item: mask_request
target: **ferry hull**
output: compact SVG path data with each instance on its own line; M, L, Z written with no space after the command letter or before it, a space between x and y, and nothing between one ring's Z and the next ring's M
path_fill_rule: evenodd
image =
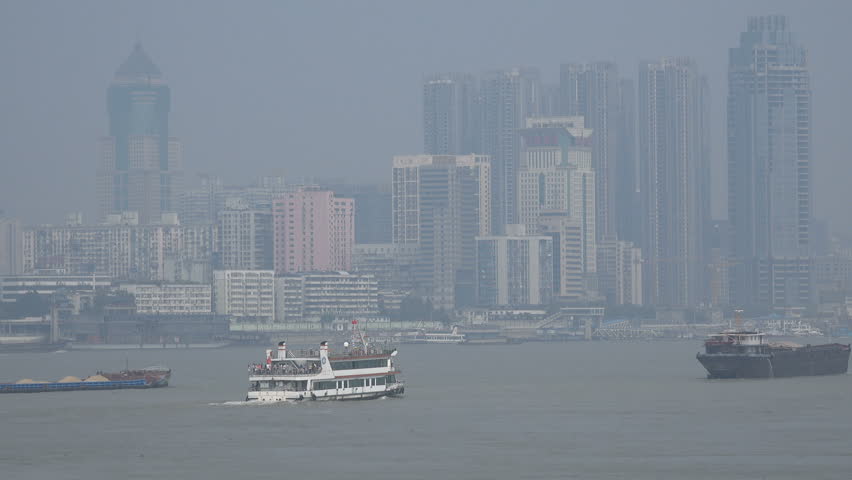
M791 349L771 349L769 354L714 354L698 353L697 358L708 372L708 378L781 378L786 377L843 374L847 372L850 353L850 346L835 344L831 345L810 346Z
M334 401L367 400L388 397L399 397L404 395L404 385L399 384L380 391L366 391L339 393L318 392L250 392L245 401L263 403L293 402L314 401Z

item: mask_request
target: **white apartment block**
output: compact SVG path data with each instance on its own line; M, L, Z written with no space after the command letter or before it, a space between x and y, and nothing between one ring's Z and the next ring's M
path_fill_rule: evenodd
M58 269L71 274L92 274L107 275L116 279L138 281L187 281L181 273L197 263L210 263L210 253L216 248L214 228L202 225L184 226L168 221L158 225L110 224L90 226L79 225L30 227L23 230L23 270L25 274L44 269Z
M134 296L137 313L143 314L182 315L208 314L212 313L212 286L207 284L126 284L119 288Z
M273 321L275 313L275 279L273 270L216 270L214 274L213 294L215 309L215 313L235 317L266 322Z
M378 304L378 282L375 276L354 274L342 271L338 272L314 272L281 276L275 278L276 310L276 322L294 322L306 320L318 320L324 315L331 315L335 317L348 317L352 318L377 315L379 311Z

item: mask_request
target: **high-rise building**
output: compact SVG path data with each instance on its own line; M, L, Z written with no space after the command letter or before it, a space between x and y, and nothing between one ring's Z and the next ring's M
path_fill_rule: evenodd
M521 131L523 143L523 159L519 175L518 219L531 233L538 232L539 216L542 211L566 211L573 218L577 219L582 228L583 240L581 255L584 273L591 274L596 271L596 186L596 173L592 168L592 146L593 130L585 128L583 117L538 117L526 119L526 128Z
M354 219L355 201L350 198L340 198L330 191L323 191L308 187L304 187L297 191L285 193L276 198L273 203L274 245L274 266L277 274L293 273L309 271L349 270L351 266L354 241Z
M0 276L5 275L18 275L23 273L23 231L19 220L5 216L0 210Z
M107 101L110 133L99 142L99 159L97 171L99 214L102 219L109 214L131 211L137 211L142 224L159 221L161 213L178 211L177 196L181 189L183 173L182 160L182 146L178 140L169 136L170 89L164 81L160 71L138 42L130 55L118 69L108 90Z
M393 160L393 243L398 244L414 244L418 246L414 272L419 295L430 300L436 308L450 309L472 304L474 300L476 236L489 234L491 230L491 171L488 157L480 155L441 156L423 155L395 156Z
M540 111L540 75L537 69L525 68L524 67L487 73L483 78L480 92L481 98L481 112L482 152L491 158L494 200L492 216L492 224L495 233L503 233L505 224L517 224L517 179L521 158L521 144L519 132L525 125L526 118L537 116Z
M523 225L508 225L506 235L482 236L476 237L477 243L477 304L483 306L517 306L548 305L552 302L553 288L553 239L545 235L527 235Z
M803 306L811 302L812 227L811 146L811 92L807 53L790 29L787 17L781 16L749 17L747 31L740 34L740 44L729 52L727 117L728 173L728 213L732 235L732 302L737 305Z
M618 133L617 144L615 190L615 214L616 236L618 240L630 241L637 245L641 242L641 197L637 164L636 127L636 103L634 82L630 79L621 79L619 83L619 104L617 126Z
M560 93L561 115L583 116L587 127L593 129L592 146L592 166L596 176L596 190L597 240L617 236L617 199L619 183L620 149L621 93L616 64L609 62L597 62L588 64L563 64L560 70Z
M700 75L694 61L686 58L666 58L657 62L646 62L640 65L639 85L640 162L645 228L642 249L646 261L644 289L651 304L682 307L696 306L706 300L706 229L709 224L709 156L706 103L708 92L706 78Z
M424 80L423 93L423 105L424 153L436 155L448 155L469 154L479 151L479 125L476 107L477 103L477 91L474 77L468 74L448 73L429 76Z
M220 212L218 222L219 247L217 267L222 269L245 270L268 270L273 268L273 223L271 210L252 209L244 200L234 199L226 204L225 209Z

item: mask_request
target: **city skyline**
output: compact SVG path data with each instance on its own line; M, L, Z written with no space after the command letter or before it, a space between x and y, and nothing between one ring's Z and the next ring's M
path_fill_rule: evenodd
M79 52L87 41L93 54L79 58L83 66L72 73L70 84L82 94L57 100L49 90L31 99L31 108L25 108L18 97L7 99L24 121L12 123L5 117L4 129L9 135L0 145L5 158L19 158L22 163L15 182L1 181L0 201L7 213L30 224L59 221L65 215L35 201L26 201L28 191L21 185L33 185L35 169L41 172L36 188L49 188L68 197L65 210L83 211L89 221L94 219L95 199L81 196L88 187L76 189L59 179L94 188L94 179L82 175L83 168L68 168L96 155L91 141L104 133L102 90L97 94L93 86L102 89L117 64L122 61L135 41L141 39L151 57L163 70L177 100L172 107L172 131L183 140L186 150L187 178L194 179L195 172L207 172L245 183L250 177L281 172L292 177L317 176L332 159L341 158L334 144L296 141L304 135L264 135L275 123L253 129L247 137L245 127L257 123L232 124L227 114L211 115L210 107L199 104L199 92L210 91L200 83L188 84L189 74L211 64L215 41L203 49L185 41L173 44L189 61L176 62L167 42L171 22L160 26L133 8L112 7L105 10L104 17L131 15L138 31L124 33L127 42L96 46L87 35L75 36L52 52L41 41L32 43L39 53L39 71L48 72L64 61L47 61L74 44ZM382 160L401 153L419 153L422 146L420 101L415 92L422 87L423 76L442 71L481 72L521 64L542 68L544 83L556 84L559 64L590 61L614 61L622 77L636 79L638 59L678 54L692 55L708 74L714 95L711 110L714 219L725 217L724 79L727 67L725 51L732 46L747 14L782 12L789 14L800 37L813 53L810 59L814 88L822 94L814 97L814 126L820 146L814 171L817 194L813 200L816 217L832 219L833 229L849 230L840 207L830 201L830 193L841 191L842 183L833 174L851 169L842 159L844 135L837 135L841 109L849 101L841 95L840 102L826 102L848 72L841 69L839 75L825 76L826 60L836 49L821 30L814 28L815 18L826 18L823 12L801 8L795 3L752 2L740 12L728 10L722 19L717 12L703 12L701 5L668 5L675 18L689 19L701 16L716 19L717 29L707 41L692 41L692 35L681 35L683 42L674 50L660 41L668 35L683 34L677 25L657 29L654 35L643 37L647 44L625 46L606 55L593 44L578 50L508 49L506 55L490 55L462 62L465 46L443 58L429 56L418 61L405 60L397 73L385 70L381 84L402 77L409 79L386 91L385 98L394 98L395 108L408 113L390 115L386 102L374 96L361 97L358 103L372 99L384 117L403 120L388 130L393 135L362 134L356 139L346 132L341 143L355 145L355 159L366 168L353 168L355 164L343 164L339 172L359 182L371 177L390 183L389 175L381 173ZM29 134L20 130L29 124L30 110L44 100L55 106L57 115L45 118L47 129L54 118L76 118L55 136L63 154L49 153L50 145L23 146ZM298 158L309 158L313 161L303 162L281 155L258 154L274 138L285 141ZM259 87L253 94L244 90L248 104L257 107L261 119L270 106L260 106L255 99L264 89ZM226 79L239 83L232 68L226 68L220 77L207 75L211 87ZM333 104L322 103L329 107L309 116L293 115L309 123L336 110ZM25 62L34 61L12 55L15 71L32 71ZM590 6L590 28L602 28L597 20L602 13ZM503 18L511 8L503 4L487 15ZM28 90L18 77L6 80L14 90ZM229 61L234 59L235 47L219 49ZM202 115L209 129L187 122ZM238 171L229 166L237 158L248 167ZM279 118L281 128L293 126L293 119ZM208 135L231 139L225 142L204 140ZM221 136L221 129L226 126L237 135ZM109 30L114 27L101 24L103 18L88 19ZM30 36L11 27L7 31L17 35ZM88 145L83 143L85 131L91 132ZM244 148L235 156L235 140ZM149 35L146 29L161 31L162 35ZM29 9L22 7L20 15L30 15ZM56 173L56 177L43 175L44 170ZM316 70L322 85L323 69ZM375 37L367 35L363 40L372 42ZM179 16L186 13L180 8L174 13ZM87 88L79 88L88 77ZM391 9L389 15L402 14ZM223 105L232 105L226 97ZM239 114L245 107L233 111Z

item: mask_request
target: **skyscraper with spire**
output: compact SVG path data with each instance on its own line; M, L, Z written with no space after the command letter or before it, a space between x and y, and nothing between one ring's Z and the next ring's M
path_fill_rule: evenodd
M130 55L118 68L107 92L108 136L100 139L97 179L99 214L100 220L111 214L134 210L138 213L140 223L159 221L161 213L177 211L177 197L182 181L182 149L179 141L169 136L170 89L166 84L160 71L138 42Z
M813 212L811 183L811 86L806 51L789 29L789 19L783 15L749 17L747 31L740 34L739 46L730 49L729 57L727 115L728 177L728 216L732 233L732 301L736 306L757 305L782 307L807 305L811 300L811 264L812 250L811 227Z

